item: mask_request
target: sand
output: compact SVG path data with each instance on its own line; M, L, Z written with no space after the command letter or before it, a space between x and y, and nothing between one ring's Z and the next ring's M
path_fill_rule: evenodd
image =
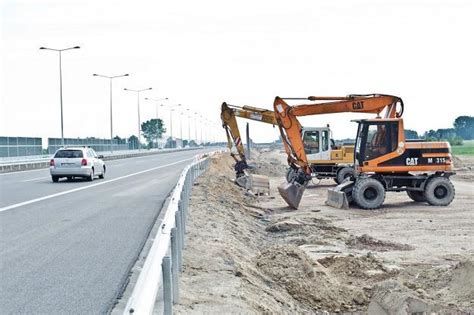
M325 207L326 189L333 186L332 180L324 180L307 188L300 210L290 210L277 193L276 186L284 180L284 156L279 150L268 150L254 155L258 160L256 172L271 176L271 196L254 197L233 183L232 159L225 155L213 158L210 169L195 183L191 200L184 256L184 269L180 281L181 302L173 308L176 313L309 313L320 314L348 312L366 314L405 314L410 312L461 313L474 312L474 213L474 185L466 179L473 175L469 169L464 170L466 176L461 179L455 178L456 198L450 207L435 207L411 202L404 193L388 193L385 206L379 210L369 211L354 208L343 210Z

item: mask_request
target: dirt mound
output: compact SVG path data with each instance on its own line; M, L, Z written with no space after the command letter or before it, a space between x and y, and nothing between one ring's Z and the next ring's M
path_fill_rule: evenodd
M369 253L364 256L347 255L349 256L336 256L336 255L323 258L318 260L319 263L325 267L342 282L353 285L360 285L367 286L367 290L370 290L370 285L377 282L387 279L394 276L398 273L397 269L393 270L387 267L378 259L373 254Z
M466 311L474 311L474 262L471 260L466 260L456 264L452 267L439 267L425 268L413 278L405 284L410 287L418 290L422 288L424 295L438 301L441 305Z
M285 232L293 230L300 229L303 225L303 223L299 221L291 219L285 219L271 223L269 226L267 226L265 230L269 232Z
M465 167L465 165L463 161L458 157L453 155L452 157L453 161L453 164L455 168L456 169Z
M352 236L346 241L346 245L351 246L349 247L356 248L362 250L369 250L382 252L395 250L404 251L413 250L414 248L407 244L403 244L387 241L378 240L372 237L367 234L364 234L360 236Z
M393 280L389 280L379 283L374 286L373 294L368 309L368 315L388 315L395 314L393 315L414 314L431 314L439 311L440 307L421 298L417 294L398 282Z
M270 160L262 162L263 161L255 161L250 164L254 166L255 167L251 168L251 172L256 174L268 176L273 177L282 177L286 176L287 167L285 165L281 164L281 162L275 159L270 159Z
M285 288L291 296L300 302L316 310L321 310L338 312L344 310L355 310L354 304L362 304L366 303L365 295L358 289L347 286L341 284L326 272L325 268L317 264L314 267L308 255L296 246L286 245L277 245L269 248L261 253L257 258L256 266L266 274L274 281Z

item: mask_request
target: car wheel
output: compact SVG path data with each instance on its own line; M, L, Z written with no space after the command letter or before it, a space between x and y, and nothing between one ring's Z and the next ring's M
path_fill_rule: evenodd
M52 176L52 181L56 183L57 182L59 181L59 177L57 176Z
M355 184L353 189L352 196L357 205L364 209L374 209L378 208L383 204L385 197L385 189L380 181L373 178L363 178L357 180Z
M425 195L427 201L430 205L437 206L446 206L450 204L454 198L455 194L455 190L454 186L448 178L444 177L434 177L429 180L425 187L424 195Z
M92 167L91 172L88 178L86 179L89 181L93 181L95 176L94 170Z
M423 191L406 191L408 196L414 201L417 202L426 202L426 198Z
M344 167L337 171L336 183L341 184L346 178L357 175L353 167Z
M106 169L104 165L103 168L102 172L99 176L100 179L104 179L105 177Z

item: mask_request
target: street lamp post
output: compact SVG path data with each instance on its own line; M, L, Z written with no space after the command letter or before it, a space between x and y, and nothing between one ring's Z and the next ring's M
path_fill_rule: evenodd
M164 100L168 100L168 98L166 97L164 98L157 99L149 98L145 98L145 100L147 100L157 102ZM159 120L158 109L158 103L155 104L155 109L156 113L155 113L157 122ZM159 132L157 132L156 139L156 147L158 150L158 146ZM161 105L162 107L162 104Z
M191 121L190 112L189 114L190 110L189 108L185 110L187 111L188 124L188 145L190 148L191 134Z
M167 97L158 99L149 98L145 98L145 100L147 100L157 102L165 100L169 100L168 99ZM157 119L159 119L158 112L158 103L154 105L157 107L155 108L156 114L155 112L156 118ZM163 106L162 104L159 106Z
M195 139L197 145L198 143L197 129L198 117L198 112L194 112L195 118Z
M138 117L138 150L140 150L140 133L141 129L140 116L140 101L139 103L140 97L140 92L141 92L153 89L151 87L149 88L138 90L136 90L124 88L125 91L128 91L137 93L137 99Z
M202 145L203 143L203 127L201 123L200 133L201 143ZM201 121L205 118L201 115L200 114Z
M173 121L172 112L173 112L175 107L180 107L181 105L182 104L172 105L165 105L161 104L160 106L169 108L170 112L170 133L171 141L173 141Z
M110 146L110 151L113 152L113 114L112 95L112 80L116 78L129 76L129 74L126 74L114 76L109 76L97 74L93 74L93 76L101 77L104 78L109 79L110 87L110 137L111 141Z
M61 60L62 56L62 52L65 51L75 49L80 49L80 46L76 46L72 47L63 49L56 49L44 47L41 47L38 49L43 50L49 50L58 52L59 56L59 69L60 89L60 102L61 122L61 132L62 146L64 147L65 143L64 142L64 130L63 115L63 111L62 80L62 62Z

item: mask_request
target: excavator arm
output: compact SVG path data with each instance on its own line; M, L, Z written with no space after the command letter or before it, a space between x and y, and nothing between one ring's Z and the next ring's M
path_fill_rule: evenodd
M279 187L280 194L291 207L297 208L301 199L305 188L311 178L312 171L307 158L301 133L301 125L298 120L297 116L303 116L325 114L349 112L372 113L379 115L385 109L384 118L399 118L403 113L403 101L398 97L389 95L373 94L369 95L351 95L344 97L322 97L312 96L305 98L284 98L276 97L274 103L274 110L280 133L288 155L288 163L294 168L298 170L297 175L292 183L287 183ZM317 102L314 103L291 106L284 100L307 100ZM397 111L397 105L400 105L400 111Z
M277 125L275 114L273 111L266 109L248 106L237 106L228 104L224 102L221 106L221 120L227 136L229 151L235 144L238 154L231 153L231 155L234 159L236 163L235 168L238 177L240 176L245 168L249 168L246 162L245 152L237 122L237 117L248 119L274 125Z

